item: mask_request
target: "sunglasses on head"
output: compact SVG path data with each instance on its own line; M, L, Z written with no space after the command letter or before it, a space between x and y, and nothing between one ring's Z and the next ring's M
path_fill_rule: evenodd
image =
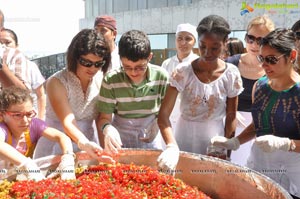
M80 64L86 67L92 67L93 65L97 68L100 68L104 66L106 62L105 60L97 61L98 62L93 62L89 60L85 59L81 57L78 59L78 60Z
M274 65L278 63L279 59L285 55L286 54L281 54L281 55L277 57L273 55L269 55L265 57L261 56L263 55L258 55L257 58L260 63L262 63L266 62L267 64Z
M255 41L257 45L260 45L261 43L262 37L256 37L252 35L246 34L245 39L246 42L250 44L253 44Z

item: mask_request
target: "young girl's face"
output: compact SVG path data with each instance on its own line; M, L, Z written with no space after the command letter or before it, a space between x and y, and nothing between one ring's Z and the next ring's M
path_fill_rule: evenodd
M200 34L198 43L199 47L199 52L203 60L209 62L217 61L217 60L220 56L225 48L225 43L222 38L221 39L218 35L211 33L205 33L201 35Z
M9 108L2 113L3 120L6 124L13 135L18 136L28 129L32 118L36 115L35 111L33 109L32 102L30 101L26 101L26 102L18 104L10 105Z

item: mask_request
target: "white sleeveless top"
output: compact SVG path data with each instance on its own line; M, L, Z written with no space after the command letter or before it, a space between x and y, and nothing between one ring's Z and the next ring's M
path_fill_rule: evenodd
M85 95L81 86L80 81L76 75L72 72L71 72L66 69L64 69L51 76L58 79L62 83L66 90L69 104L77 121L88 120L94 120L97 115L97 111L95 107L96 105L97 97L99 94L102 78L102 72L100 71L94 76L92 82L91 80ZM47 120L53 120L59 121L51 105L48 97L47 96L46 117Z
M99 93L102 79L103 77L101 70L94 76L88 87L86 94L82 91L80 81L76 75L72 72L71 72L66 69L64 69L51 76L51 78L57 78L64 86L66 88L69 104L75 117L77 124L80 130L84 133L88 140L98 143L97 133L94 130L93 126L93 122L96 118L98 113L96 106L97 97ZM34 155L34 159L50 155L61 154L61 150L59 144L51 141L42 137L37 144L36 149ZM46 116L46 120L45 120L49 127L52 127L64 132L63 128L53 109L47 95ZM80 151L77 146L74 142L73 147L74 152Z

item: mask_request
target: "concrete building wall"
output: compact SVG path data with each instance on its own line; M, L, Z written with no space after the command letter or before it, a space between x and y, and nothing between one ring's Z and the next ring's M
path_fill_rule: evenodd
M262 0L258 4L256 0L242 1L244 0L237 0L234 2L231 0L85 0L86 4L85 10L86 12L86 17L80 21L80 28L93 28L94 20L97 15L108 14L113 16L116 18L117 22L118 33L121 34L126 31L132 29L137 29L145 31L148 34L174 33L178 24L187 22L192 24L197 25L202 18L211 14L216 14L221 16L228 20L232 30L245 30L246 27L250 19L258 15L267 14L275 23L277 27L290 27L296 21L300 19L300 0ZM254 10L241 16L241 8L246 5L247 5Z

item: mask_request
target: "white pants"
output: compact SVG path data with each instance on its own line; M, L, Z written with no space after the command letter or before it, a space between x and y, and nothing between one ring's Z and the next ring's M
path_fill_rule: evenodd
M250 154L252 143L253 145L253 140L250 141L241 145L239 149L235 151L232 150L230 158L231 160L231 162L238 164L242 166L245 166L247 162L247 160ZM251 112L243 112L239 111L238 113L239 115L239 119L243 121L239 121L235 132L235 137L241 134L241 133L252 121L252 117Z
M291 194L300 197L300 153L292 152L287 152L279 150L269 153L264 152L254 143L251 149L251 153L247 163L247 167L257 171L269 177L275 181L279 184Z
M200 122L184 120L181 116L177 123L175 135L176 140L178 144L180 150L195 153L202 154L206 154L207 147L209 146L211 138L218 135L223 136L224 136L224 124L223 120L214 121L210 121Z
M125 148L147 148L158 149L162 149L162 145L161 138L162 140L160 133L157 133L157 135L153 141L149 143L144 142L139 139L139 134L149 127L149 126L153 121L155 119L155 115L152 115L148 117L144 118L128 119L130 118L123 118L115 114L113 120L112 124L119 132L124 149Z

